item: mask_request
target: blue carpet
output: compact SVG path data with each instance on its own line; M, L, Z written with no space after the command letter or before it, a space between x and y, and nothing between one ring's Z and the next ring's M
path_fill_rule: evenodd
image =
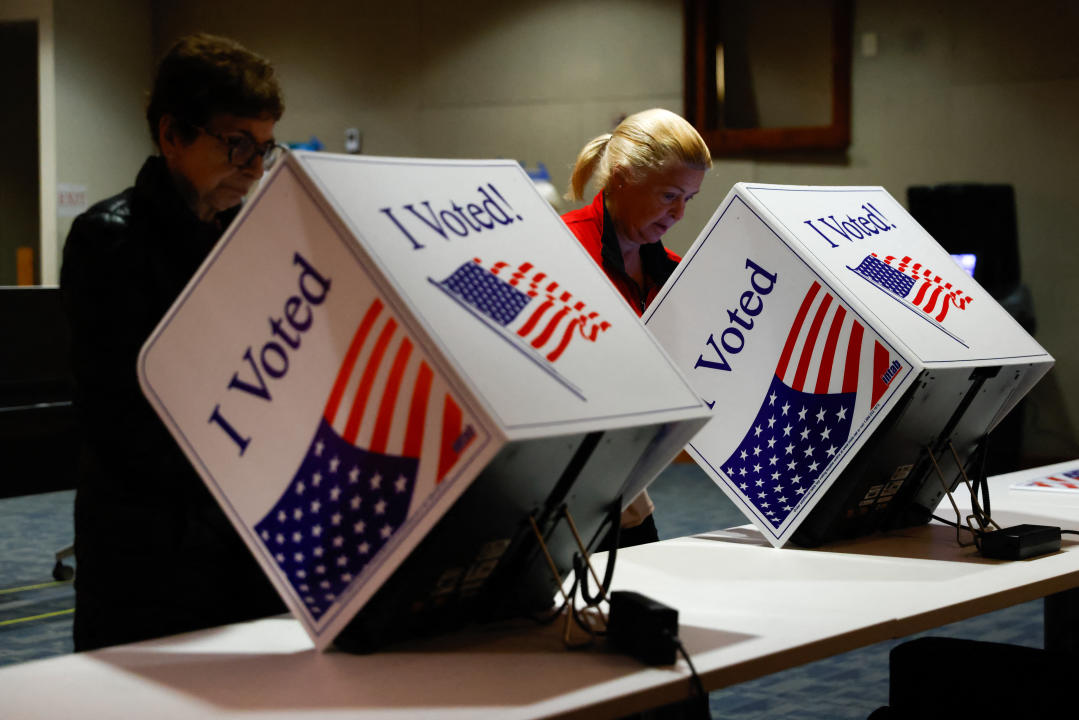
M54 551L72 542L72 491L0 500L0 666L70 653L73 592L70 583L54 583L51 577ZM713 718L728 720L863 720L876 708L887 703L888 683L888 651L906 638L884 642L712 693L709 699ZM656 523L662 539L690 535L746 522L741 514L703 472L693 464L675 464L663 472L649 490L656 505ZM1042 602L1036 601L935 629L933 635L969 638L1041 647L1043 643Z

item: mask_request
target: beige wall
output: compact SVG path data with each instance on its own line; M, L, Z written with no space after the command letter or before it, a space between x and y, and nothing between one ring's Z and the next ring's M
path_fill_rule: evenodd
M56 90L55 113L57 146L56 182L86 186L89 204L107 197L131 185L141 164L151 150L151 143L143 116L144 98L151 80L153 62L149 5L143 0L100 0L90 3L79 0L54 0L54 34ZM73 218L57 218L57 239L61 249Z
M679 0L563 0L529 4L474 0L450 3L431 0L325 1L307 7L282 0L162 0L152 3L111 0L115 12L90 11L74 0L56 0L60 180L90 184L92 195L104 195L126 185L148 147L141 124L141 91L150 71L145 27L152 24L154 57L178 35L200 29L233 36L278 63L289 105L277 135L284 140L304 140L315 133L331 151L341 151L346 126L363 130L365 153L443 157L513 157L530 165L544 161L562 189L578 147L623 115L652 105L682 110L682 26ZM903 202L909 185L955 181L1010 182L1016 187L1023 273L1034 292L1041 342L1058 358L1058 368L1040 391L1033 422L1047 452L1078 452L1068 417L1079 417L1079 343L1071 329L1076 306L1069 291L1079 260L1071 245L1079 227L1079 205L1072 196L1079 149L1075 117L1079 112L1079 4L1064 0L1031 0L1026 3L856 0L852 147L846 156L813 159L721 160L668 242L676 251L686 249L734 181L816 184L881 184ZM859 41L864 31L878 34L879 54L863 58ZM85 38L88 27L106 34Z

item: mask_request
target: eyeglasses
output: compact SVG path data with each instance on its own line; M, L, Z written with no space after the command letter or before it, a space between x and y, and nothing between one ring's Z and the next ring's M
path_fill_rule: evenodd
M263 143L255 143L252 137L245 133L231 136L224 136L209 130L203 127L195 126L196 129L222 142L227 147L229 163L236 167L244 168L250 165L256 157L261 157L264 171L268 171L284 153L286 147L271 139Z

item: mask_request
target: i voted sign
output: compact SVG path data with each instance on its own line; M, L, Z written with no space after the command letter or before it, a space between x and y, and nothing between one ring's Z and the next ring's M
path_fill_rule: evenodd
M292 611L320 648L326 648L503 447L512 441L653 425L669 436L627 482L627 493L642 488L704 421L707 413L693 390L515 163L504 161L430 161L293 153L264 181L145 344L137 367L143 390ZM641 393L626 393L626 386L648 386Z
M803 187L739 183L731 190L643 318L712 411L713 418L686 449L776 547L785 544L857 452L924 369L1013 364L1040 364L1039 377L1052 359L881 187Z

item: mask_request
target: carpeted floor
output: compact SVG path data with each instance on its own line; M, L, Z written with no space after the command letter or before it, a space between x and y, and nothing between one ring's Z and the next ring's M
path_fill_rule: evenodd
M51 576L55 551L71 542L73 492L60 492L0 500L0 666L72 652L71 634L73 591L70 583L56 583ZM888 651L903 638L871 646L712 693L710 703L713 717L728 720L863 720L876 708L887 703L888 683ZM695 465L677 464L664 471L650 489L657 508L656 519L661 538L680 537L746 522L718 488ZM971 638L1041 647L1043 642L1042 605L1039 600L937 629L933 635Z

